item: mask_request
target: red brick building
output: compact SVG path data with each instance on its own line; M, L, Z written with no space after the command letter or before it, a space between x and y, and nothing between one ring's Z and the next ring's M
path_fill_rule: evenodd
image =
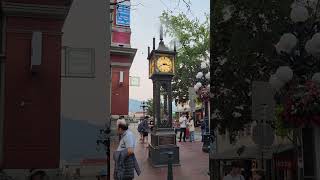
M111 62L112 80L111 111L111 115L128 115L129 105L129 71L136 53L137 49L131 48L130 37L131 39L130 18L130 2L124 2L113 6L112 21L112 39L110 52ZM113 1L117 3L117 0Z
M1 0L1 17L2 37L0 84L0 169L29 169L33 168L52 169L59 168L60 152L60 81L61 38L62 34L61 32L71 1L69 0Z

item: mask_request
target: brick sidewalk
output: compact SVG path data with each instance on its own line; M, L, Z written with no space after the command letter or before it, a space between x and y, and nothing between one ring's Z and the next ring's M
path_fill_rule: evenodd
M207 174L209 165L208 160L209 157L207 153L202 153L202 143L198 141L192 143L188 142L182 143L177 143L180 148L180 162L181 166L175 166L173 170L174 176L174 180L209 180L209 176ZM137 140L137 146L135 150L136 156L138 160L142 173L139 177L136 176L135 180L167 180L167 167L161 168L153 168L150 164L148 160L148 151L147 144L140 144L138 139ZM137 134L135 125L130 127L133 132ZM137 135L137 139L139 136ZM112 163L113 166L113 160Z

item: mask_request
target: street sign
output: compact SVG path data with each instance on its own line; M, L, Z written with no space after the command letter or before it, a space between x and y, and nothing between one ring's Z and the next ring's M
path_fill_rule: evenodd
M116 14L116 24L122 26L130 26L130 6L122 4L118 4L120 5L117 5Z
M265 147L271 146L273 144L275 136L274 130L270 125L266 124L259 124L253 128L252 141L253 139L254 143L260 146Z
M261 122L263 119L267 121L273 121L275 117L275 103L271 86L270 86L269 82L255 81L254 81L252 85L252 119L258 121L256 122Z

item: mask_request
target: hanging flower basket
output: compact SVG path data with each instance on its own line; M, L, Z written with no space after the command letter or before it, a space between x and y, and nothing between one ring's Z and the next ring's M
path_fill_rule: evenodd
M320 85L312 81L307 81L304 85L300 85L293 87L290 91L294 93L289 93L284 103L284 109L282 113L282 119L287 123L292 126L297 127L304 127L310 125L315 125L320 126Z

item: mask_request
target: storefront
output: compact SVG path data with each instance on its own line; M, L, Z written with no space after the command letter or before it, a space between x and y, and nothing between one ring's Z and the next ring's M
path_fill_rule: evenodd
M298 176L297 171L297 157L295 154L294 149L277 154L278 155L274 155L273 161L274 161L275 179L278 180L296 180Z

